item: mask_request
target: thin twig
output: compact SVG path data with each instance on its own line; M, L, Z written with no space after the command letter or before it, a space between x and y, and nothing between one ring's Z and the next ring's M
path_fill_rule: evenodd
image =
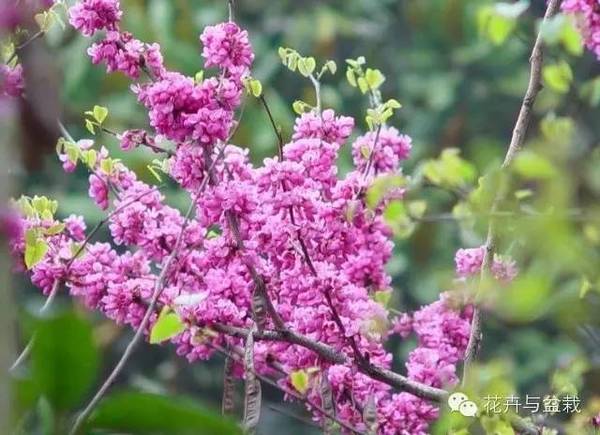
M17 56L20 51L21 51L34 41L44 35L44 31L40 30L37 32L30 38L15 48L9 59L7 60L6 64L9 65Z
M502 165L502 170L508 168L523 145L528 126L532 116L532 111L535 100L542 86L541 82L543 59L543 39L541 29L536 37L530 58L530 74L528 86L513 131L509 147ZM464 385L469 367L477 352L482 339L481 324L481 315L479 307L474 303L474 308L470 334L463 365L463 385ZM494 219L490 219L484 251L481 270L481 274L478 292L479 293L487 276L489 267L495 250L496 238ZM550 0L544 16L543 23L555 15L559 8L560 0ZM498 190L494 198L491 209L491 214L496 213L504 193Z
M36 333L34 332L31 338L26 346L18 357L15 361L11 366L9 370L10 372L14 372L28 357L32 349L35 342L36 337ZM61 284L61 280L57 279L54 283L49 295L44 304L39 311L40 316L46 313L46 312L51 306L59 290Z
M281 132L276 123L273 116L269 106L267 103L265 96L264 98L264 93L262 93L259 98L267 114L274 132L276 136L278 143L278 154L281 162L283 159L283 152L284 140L282 136Z
M83 411L78 416L75 423L70 431L70 435L76 435L82 427L90 414L102 398L106 392L120 373L131 356L137 345L141 340L146 330L151 317L155 312L155 308L158 300L165 286L167 274L178 252L186 228L196 204L197 197L194 197L187 212L179 234L172 251L166 261L156 282L151 301L135 334L115 367L98 391Z

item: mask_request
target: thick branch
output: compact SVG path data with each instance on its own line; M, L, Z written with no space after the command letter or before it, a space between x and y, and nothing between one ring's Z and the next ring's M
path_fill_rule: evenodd
M358 362L358 370L362 373L370 377L400 390L408 392L422 398L437 402L441 402L447 397L448 393L444 390L429 386L409 379L390 370L375 366L366 361ZM339 364L350 364L351 362L347 356L338 350L325 344L317 342L305 336L289 330L283 331L272 331L266 330L253 333L256 340L275 341L281 341L301 346L311 350L330 363ZM215 330L230 335L243 338L247 336L249 332L248 329L219 324L210 326Z

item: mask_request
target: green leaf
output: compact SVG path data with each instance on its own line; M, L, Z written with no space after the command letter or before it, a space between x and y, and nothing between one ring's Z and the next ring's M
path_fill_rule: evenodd
M583 42L581 34L577 28L574 22L573 17L569 16L565 21L562 27L562 30L560 36L560 40L563 46L568 53L575 56L581 56L583 53Z
M149 342L152 344L157 344L176 336L185 330L185 325L181 320L178 314L172 311L166 306L161 312L156 322L151 329Z
M241 430L235 423L224 418L195 401L187 398L129 391L124 391L111 394L101 401L97 409L91 416L86 429L95 429L113 432L144 435L148 434L163 435L226 435L241 434Z
M309 387L309 378L308 373L304 370L297 370L290 373L290 379L291 383L295 389L299 392L304 395L307 391Z
M415 200L408 202L408 211L410 216L414 218L418 219L422 218L427 208L427 202L423 200Z
M501 14L494 6L485 6L479 9L477 17L478 26L480 34L490 41L493 45L500 45L504 43L515 27L515 18Z
M64 411L79 405L84 396L88 393L98 374L99 358L98 351L93 341L92 328L89 323L72 312L67 312L55 317L37 319L35 327L36 337L32 351L32 375L40 394L47 398L56 410Z
M44 11L39 13L34 16L34 19L38 25L41 31L45 33L52 27L56 20L56 14L48 11Z
M600 103L600 77L596 77L583 83L580 89L579 95L592 107L597 107Z
M460 157L460 150L455 148L448 148L443 150L440 158L426 161L423 166L423 174L432 184L454 188L459 188L468 186L475 180L476 174L476 169L471 163L465 160Z
M517 18L525 12L529 7L529 0L519 0L515 2L499 2L494 4L495 12L501 16L508 18Z
M285 65L286 61L287 55L287 50L283 47L279 47L278 50L278 54L283 64L284 63Z
M575 127L573 119L568 117L558 117L553 114L549 114L540 122L540 129L545 139L551 142L555 142L560 141L561 143L570 144L572 139Z
M88 119L86 119L85 122L85 126L88 131L92 134L95 135L95 128L93 122Z
M579 296L580 298L584 298L589 292L593 287L591 283L588 279L588 278L584 276L581 282Z
M252 79L249 84L252 95L257 98L261 96L262 92L262 85L260 81L256 79Z
M110 158L104 158L100 163L100 168L102 172L108 175L112 174L114 167L114 160Z
M490 416L483 415L480 419L481 424L484 429L486 434L491 435L514 435L515 433L510 422L503 419L498 415Z
M351 67L348 67L346 71L346 76L347 80L352 87L356 87L357 85L356 77L354 71Z
M359 88L361 92L361 93L365 94L369 91L369 87L368 83L364 77L358 77L357 82Z
M366 203L369 208L374 209L389 192L405 186L407 182L405 178L399 175L385 175L377 177L367 191L366 196Z
M507 288L495 287L491 290L493 299L497 298L497 312L503 317L510 320L522 322L529 322L537 318L543 314L551 287L549 277L538 273L528 273L517 277Z
M307 109L310 109L310 106L306 103L300 100L295 100L292 106L292 107L295 113L299 115L301 115L307 111Z
M514 195L516 199L520 201L531 197L533 196L533 191L530 189L523 189L515 191Z
M324 67L329 70L332 75L336 75L335 74L337 70L337 66L336 62L332 60L328 60L325 64Z
M316 62L314 58L312 57L308 57L306 58L300 58L299 57L297 66L299 71L303 76L308 77L313 73L316 66Z
M415 224L408 214L408 211L405 205L402 201L393 201L385 208L383 216L385 221L393 231L396 236L403 239L409 237L413 232L415 228Z
M515 172L525 178L532 179L546 179L551 178L557 174L557 171L553 164L546 158L532 151L524 150L517 157L513 163L512 167Z
M402 105L395 99L389 99L385 104L386 107L393 109L398 109L402 107Z
M91 149L87 151L87 155L86 162L89 168L94 169L97 161L97 154L96 150L92 149Z
M384 75L378 70L376 69L366 68L365 79L369 88L372 90L378 89L385 80Z
M102 124L108 115L108 110L106 107L95 105L93 109L93 115L95 120L100 124Z
M62 233L65 228L65 224L63 223L59 223L57 224L52 226L46 229L45 232L46 235L56 235Z
M150 172L156 179L159 183L162 183L162 178L155 168L154 169L153 165L147 165L147 168Z
M373 298L376 302L380 304L384 307L387 307L390 301L392 296L392 292L389 290L381 290L383 291L378 291L374 293Z
M195 74L194 80L196 84L201 84L204 79L204 72L202 69Z
M567 93L570 87L573 78L573 74L570 66L566 61L561 61L557 63L548 65L543 68L543 77L544 81L549 88L559 93Z
M309 75L313 73L316 67L316 59L315 61L314 57L307 57L306 59L305 57L305 62Z
M48 250L48 245L43 239L39 239L31 243L27 242L25 248L24 261L26 266L28 270L32 268L40 262L44 257Z

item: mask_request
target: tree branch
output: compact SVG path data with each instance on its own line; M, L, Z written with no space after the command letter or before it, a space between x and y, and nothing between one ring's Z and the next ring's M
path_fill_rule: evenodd
M532 115L532 111L535 100L542 86L541 82L543 59L543 43L541 30L536 37L530 58L530 74L528 86L513 130L511 140L504 160L500 169L506 170L510 165L523 145L525 137ZM469 367L477 352L482 339L481 326L481 315L479 307L474 305L473 316L470 335L465 355L463 369L463 385ZM482 264L480 280L478 294L488 273L488 269L491 264L496 245L495 221L492 217L489 223ZM550 0L543 19L544 23L556 14L560 5L560 0ZM491 216L495 214L502 199L502 192L496 192L491 209Z
M390 370L374 366L365 360L357 366L358 370L362 373L370 377L400 390L408 392L416 396L436 402L441 402L447 397L448 393L444 390L429 386L409 379L402 375L395 373ZM325 360L331 363L343 365L352 363L348 357L337 349L325 344L317 342L303 335L294 332L290 330L282 331L277 331L266 330L253 333L256 340L275 341L281 341L301 346L313 351ZM215 324L210 327L219 332L238 337L244 338L250 333L248 329L219 324Z

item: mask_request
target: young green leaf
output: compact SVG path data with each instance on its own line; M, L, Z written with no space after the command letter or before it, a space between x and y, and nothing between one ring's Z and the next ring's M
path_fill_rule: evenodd
M261 96L262 92L262 85L260 81L256 79L252 79L249 84L252 95L257 98Z
M102 124L107 117L109 112L107 108L102 106L95 105L93 109L93 116L96 121L100 124Z
M366 94L369 90L369 86L367 80L363 77L358 77L357 79L357 83L361 93Z
M31 243L26 243L24 258L24 261L27 268L29 270L39 263L44 257L48 250L48 245L43 239L39 239Z
M59 234L63 232L65 228L65 224L63 223L59 223L50 227L45 230L45 234L50 236Z
M85 126L88 131L92 134L95 135L95 128L93 122L88 119L86 119L85 122Z
M563 94L568 92L573 78L573 74L570 66L566 61L561 61L554 64L548 65L543 68L543 77L544 81L548 87L556 92Z
M352 87L356 87L357 85L356 77L355 74L354 70L350 67L348 67L346 71L346 76L347 80Z
M365 77L368 87L372 90L376 90L382 85L385 80L384 76L379 70L375 69L367 68L365 73Z
M185 325L181 320L178 314L172 311L166 306L161 312L156 322L152 327L150 333L150 338L149 340L151 344L157 344L176 336L185 330Z
M303 395L306 393L309 387L309 376L305 370L297 370L290 373L290 379L291 383L296 390Z

